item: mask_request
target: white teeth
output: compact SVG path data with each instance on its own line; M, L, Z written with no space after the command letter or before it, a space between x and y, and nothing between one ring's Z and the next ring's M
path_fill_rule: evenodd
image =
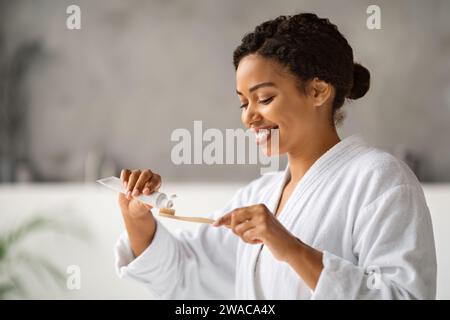
M268 129L260 129L256 134L256 136L257 140L261 141L265 141L268 137L270 134L270 130Z

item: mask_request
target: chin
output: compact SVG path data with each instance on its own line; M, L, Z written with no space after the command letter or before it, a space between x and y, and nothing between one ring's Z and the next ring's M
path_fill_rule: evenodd
M287 152L281 145L279 148L275 148L273 151L270 144L270 142L266 145L261 145L262 152L263 152L265 156L270 157L276 156L280 156L287 153Z

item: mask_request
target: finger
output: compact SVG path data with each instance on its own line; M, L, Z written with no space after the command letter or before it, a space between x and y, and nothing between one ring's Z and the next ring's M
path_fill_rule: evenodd
M152 177L153 174L149 169L142 171L134 187L133 192L132 191L133 196L138 196L144 188L144 186Z
M258 233L257 229L253 227L249 229L244 232L241 238L246 242L251 244L255 244L262 243L262 240L258 239Z
M127 169L122 169L121 173L120 178L125 188L126 188L129 177L131 173L131 170Z
M254 212L251 207L243 207L235 210L231 213L231 222L230 224L233 229L238 225L248 220L251 220L254 214Z
M151 194L150 189L151 191L150 186L151 188L151 183L150 181L146 183L143 190L143 194L147 195Z
M138 170L133 170L129 178L127 188L127 196L130 200L131 198L131 193L140 175L141 171L137 169Z
M146 183L144 190L144 194L150 194L156 191L161 187L162 181L161 176L157 174L153 174L152 179Z
M218 227L224 225L226 225L227 226L231 224L231 216L232 212L226 214L214 221L213 226Z
M138 200L133 200L137 202L136 203L135 205L141 207L142 209L142 207L149 211L153 208L152 206L148 204Z
M216 227L223 226L225 226L231 229L232 229L232 213L234 212L230 212L215 220L212 225Z
M231 225L232 224L219 224L221 225L217 224L216 226L216 222L217 223L219 219L218 219L212 223L212 226L218 227L221 226L225 227L231 230L233 229Z
M214 222L213 225L214 226L228 225L232 227L234 229L235 226L241 222L242 222L250 219L248 218L251 214L251 212L247 210L247 207L241 207L243 208L238 208L226 214Z
M254 216L257 211L255 211L253 207L244 207L239 210L238 211L235 216L236 222L238 224L243 222L247 220L251 220Z
M250 219L239 224L234 228L234 232L239 236L241 236L248 230L255 227L254 222L253 223Z
M123 193L119 193L118 196L118 200L119 206L121 210L123 213L127 212L129 203L129 201Z

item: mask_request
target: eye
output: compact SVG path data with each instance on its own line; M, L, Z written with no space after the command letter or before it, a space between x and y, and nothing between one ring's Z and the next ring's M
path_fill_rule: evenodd
M248 105L248 103L240 105L241 110L242 108L246 108Z
M266 105L270 103L274 98L274 96L263 100L259 100L258 103L260 103Z

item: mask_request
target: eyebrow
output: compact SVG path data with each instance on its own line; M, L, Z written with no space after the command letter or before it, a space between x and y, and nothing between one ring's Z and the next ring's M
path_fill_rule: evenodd
M255 85L249 89L249 91L250 93L262 87L276 87L274 83L272 82L266 82L262 83ZM242 93L237 90L236 89L236 93L239 95L242 95Z

